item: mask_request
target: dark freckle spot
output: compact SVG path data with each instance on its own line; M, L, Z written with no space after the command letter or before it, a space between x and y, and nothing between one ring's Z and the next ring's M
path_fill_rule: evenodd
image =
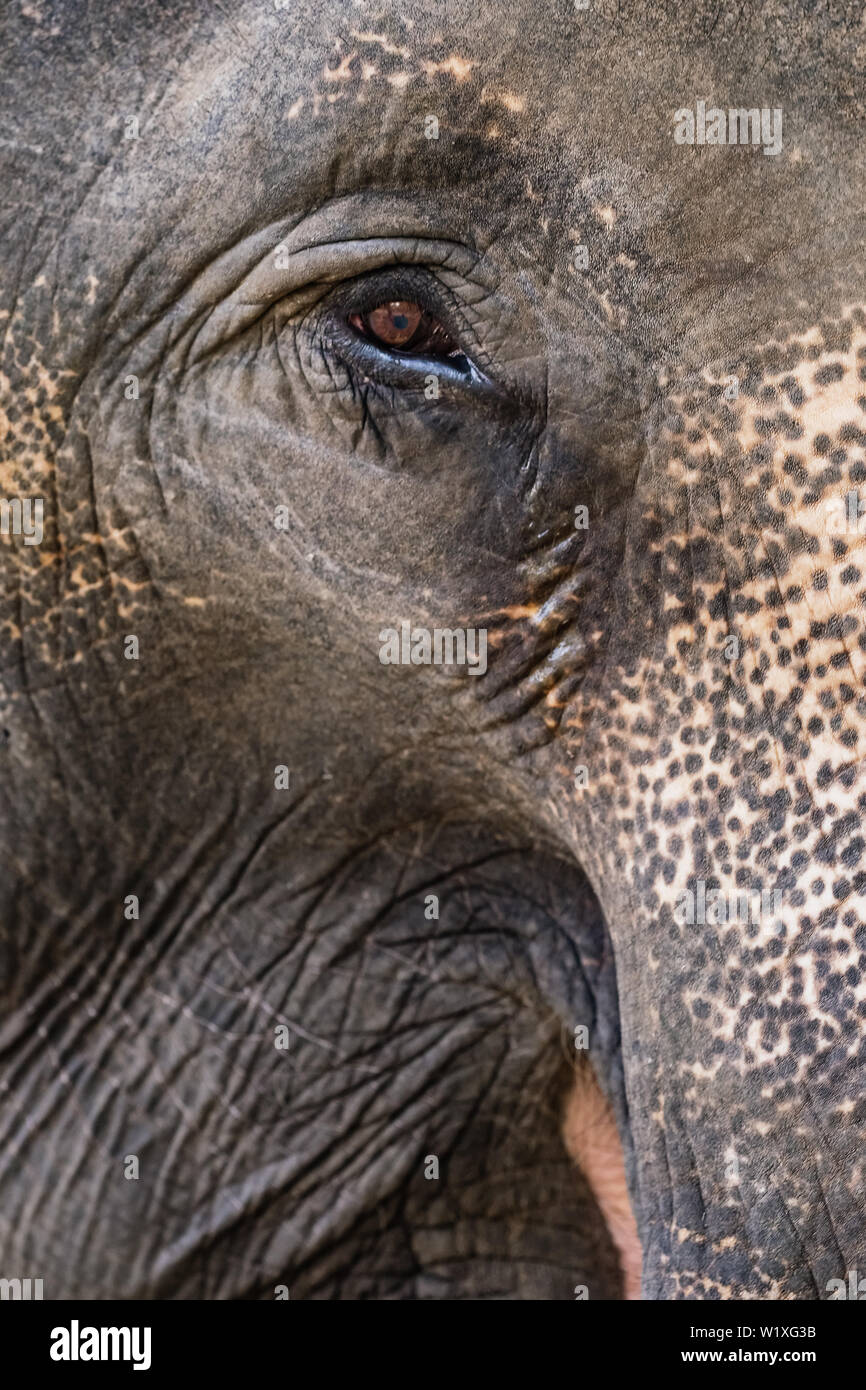
M802 486L806 484L808 480L808 474L803 465L803 461L796 455L792 454L788 454L783 463L783 471L796 482Z
M861 572L854 564L846 566L841 572L839 576L841 583L845 585L857 582L861 577Z
M831 442L829 436L824 433L820 433L814 437L813 446L815 451L818 455L823 456L829 453L831 446Z
M820 570L815 572L812 578L812 588L817 591L822 591L827 589L828 585L827 575L825 571Z
M833 363L820 368L815 374L813 378L814 383L819 386L824 386L842 380L844 373L843 365L839 363Z
M790 403L796 407L802 405L804 401L804 394L799 384L794 377L789 376L782 380L781 385L785 392Z
M718 735L709 753L710 760L717 763L722 761L727 753L730 745L730 740L729 736L725 731L721 731Z

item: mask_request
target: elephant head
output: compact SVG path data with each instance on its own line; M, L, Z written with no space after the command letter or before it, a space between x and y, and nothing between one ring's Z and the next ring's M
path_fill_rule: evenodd
M628 1221L605 1182L625 1171L649 1298L818 1298L866 1257L862 1203L866 1070L864 781L866 308L863 280L862 44L853 10L822 18L788 3L733 16L701 2L686 15L594 0L586 7L242 3L227 10L99 3L20 10L5 55L5 204L2 694L3 970L0 1242L4 1272L45 1276L46 1296L424 1298L619 1297Z

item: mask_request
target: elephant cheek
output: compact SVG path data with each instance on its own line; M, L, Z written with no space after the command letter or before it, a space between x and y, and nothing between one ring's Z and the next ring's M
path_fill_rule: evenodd
M726 456L702 472L667 438L640 503L669 541L655 551L652 591L644 606L620 604L604 662L606 687L570 752L587 772L567 788L573 847L593 880L615 948L629 1114L637 1162L635 1205L644 1248L644 1296L816 1298L862 1258L866 1114L866 905L864 631L866 529L845 499L862 475L863 437L857 426L857 343L834 374L820 361L802 377L801 444L796 448L749 402L739 411ZM623 589L639 596L640 555L633 546L624 564Z
M608 920L615 952L625 1078L636 1169L634 1200L644 1252L645 1297L814 1297L856 1263L862 1240L863 1139L866 1126L865 1046L862 1041L866 931L858 867L860 814L835 790L835 808L820 819L782 787L769 783L760 796L743 788L722 812L675 801L664 779L655 816L625 813L592 845L587 866ZM762 891L741 892L743 881Z

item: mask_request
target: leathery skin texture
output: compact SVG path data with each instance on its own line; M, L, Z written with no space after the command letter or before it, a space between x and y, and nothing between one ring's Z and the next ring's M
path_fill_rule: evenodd
M35 0L8 7L3 38L0 547L0 1274L43 1277L46 1297L161 1299L821 1299L863 1261L866 1094L866 691L866 293L863 286L865 34L857 5L621 5L242 3L230 7Z

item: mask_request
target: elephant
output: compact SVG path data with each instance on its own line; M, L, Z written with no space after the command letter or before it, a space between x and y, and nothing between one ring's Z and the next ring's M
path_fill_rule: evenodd
M865 1267L866 912L863 484L866 474L863 29L857 5L640 6L631 0L496 4L242 0L233 7L37 0L11 9L2 59L4 172L2 586L0 1275L42 1279L45 1299L824 1300Z

